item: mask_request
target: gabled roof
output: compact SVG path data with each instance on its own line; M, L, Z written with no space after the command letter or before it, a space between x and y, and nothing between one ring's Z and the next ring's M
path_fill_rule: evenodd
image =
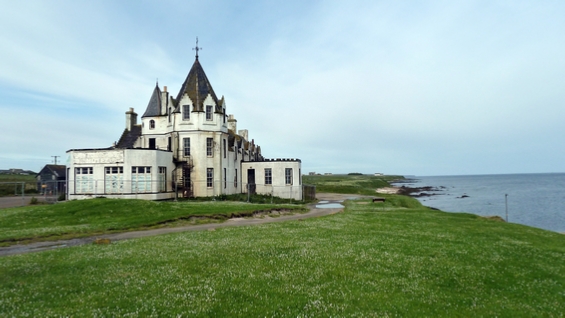
M152 94L145 112L142 117L149 117L160 116L161 114L161 91L157 83L156 86Z
M186 93L192 101L196 107L197 111L204 111L204 107L203 102L209 93L217 105L219 105L218 100L214 91L202 67L199 62L197 57L194 63L175 100L177 103L181 100L183 95Z
M58 178L66 178L66 166L64 165L60 165L48 164L44 166L44 168L36 175L40 175L44 173L44 170L46 170L57 177Z
M133 148L134 145L136 141L141 135L142 130L141 125L137 125L133 126L131 131L127 129L125 129L121 137L116 146L116 148L124 149L128 149Z

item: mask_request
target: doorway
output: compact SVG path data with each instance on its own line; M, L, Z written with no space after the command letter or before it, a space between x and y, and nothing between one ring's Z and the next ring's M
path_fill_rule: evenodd
M247 174L248 188L249 194L254 194L256 193L255 174L255 169L249 169L247 170Z

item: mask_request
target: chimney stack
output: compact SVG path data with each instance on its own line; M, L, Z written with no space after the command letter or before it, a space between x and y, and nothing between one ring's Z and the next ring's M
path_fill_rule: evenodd
M230 114L228 118L228 129L234 131L232 132L237 133L237 121L234 117L234 115Z
M244 129L246 130L240 130L238 131L238 135L240 135L246 142L248 139L248 130Z
M129 131L131 131L136 124L137 126L137 113L135 113L133 107L132 109L130 106L129 111L126 112L126 129Z

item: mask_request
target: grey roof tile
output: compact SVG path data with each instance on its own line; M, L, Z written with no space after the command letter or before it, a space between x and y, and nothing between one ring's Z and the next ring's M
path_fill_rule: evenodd
M147 107L145 112L142 117L151 117L163 115L161 113L161 91L157 84L151 96Z
M116 146L116 148L124 149L128 149L133 148L134 145L137 140L141 135L141 125L137 125L133 126L131 131L125 129L121 137Z
M219 104L218 99L198 59L196 59L175 100L177 103L181 100L183 95L186 93L195 105L198 111L204 111L204 107L203 102L206 97L210 94L217 105Z

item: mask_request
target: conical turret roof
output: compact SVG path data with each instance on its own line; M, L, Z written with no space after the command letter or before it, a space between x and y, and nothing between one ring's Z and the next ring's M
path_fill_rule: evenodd
M186 93L190 98L194 104L197 111L204 111L203 103L209 93L218 106L218 100L216 95L197 57L194 63L175 100L177 103L181 100L183 95Z
M145 112L142 117L147 117L160 116L161 114L161 91L157 83L156 86L153 92Z

